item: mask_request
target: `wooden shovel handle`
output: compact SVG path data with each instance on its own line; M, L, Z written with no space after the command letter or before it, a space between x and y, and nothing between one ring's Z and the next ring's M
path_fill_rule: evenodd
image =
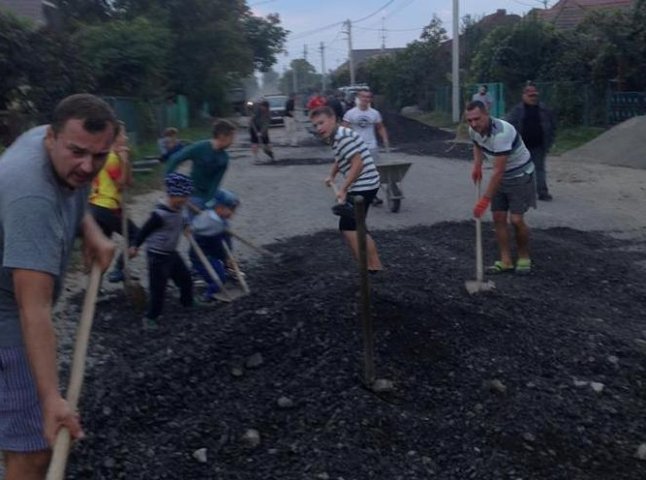
M482 236L481 219L477 217L475 222L476 230L476 279L479 283L483 282L484 274L483 249L482 242ZM481 181L476 182L476 201L480 200L481 192Z
M338 188L334 182L333 182L331 183L330 184L330 188L331 188L338 203L343 203L338 199L338 195L339 191Z
M208 259L201 248L197 243L194 238L192 234L187 231L184 233L198 257L200 261L213 281L217 284L220 290L224 296L230 299L229 293L225 290L223 282L213 268Z
M96 301L102 273L99 264L95 262L92 267L84 300L80 322L78 326L69 383L67 393L67 401L72 411L77 408L83 381L87 351L95 310ZM53 448L53 452L46 480L62 480L64 477L67 460L71 444L71 436L67 428L62 427L59 431Z
M256 244L250 240L245 237L241 236L238 232L231 229L227 228L226 232L247 246L255 250L264 255L273 257L277 257L277 254L266 249Z
M247 284L236 260L233 254L226 241L223 239L221 242L223 247L236 275L237 279L246 295L249 294L250 290Z

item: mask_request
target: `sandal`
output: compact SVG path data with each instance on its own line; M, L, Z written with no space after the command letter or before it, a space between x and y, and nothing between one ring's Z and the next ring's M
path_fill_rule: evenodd
M486 273L491 274L513 273L515 269L513 266L509 266L505 265L502 261L495 261L492 266L487 267Z
M523 258L525 259L518 259L516 265L515 269L516 273L523 274L527 274L531 272L531 259L527 258Z

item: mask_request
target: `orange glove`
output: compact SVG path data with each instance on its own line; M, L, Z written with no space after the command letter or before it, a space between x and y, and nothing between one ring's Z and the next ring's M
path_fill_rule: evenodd
M472 171L471 176L474 183L474 184L480 182L482 179L482 165L474 165Z
M480 218L484 213L490 205L491 199L483 196L480 199L476 204L473 210L474 217L476 218Z

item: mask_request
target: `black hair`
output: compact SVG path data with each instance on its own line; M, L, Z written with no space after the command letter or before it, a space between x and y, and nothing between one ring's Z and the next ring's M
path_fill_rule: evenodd
M482 112L487 113L487 109L485 105L482 101L478 100L476 100L469 102L466 106L465 111L471 111L476 109L480 109Z
M113 129L115 138L119 130L119 124L116 116L112 108L103 100L91 94L76 94L67 97L60 102L55 108L52 115L51 127L55 135L58 134L69 120L74 119L83 120L83 129L90 133L97 133L102 132L107 128L111 126Z

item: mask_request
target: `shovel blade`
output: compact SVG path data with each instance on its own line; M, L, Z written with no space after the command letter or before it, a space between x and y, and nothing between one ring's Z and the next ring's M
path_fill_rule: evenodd
M131 305L134 307L137 312L142 312L145 308L147 304L147 296L146 291L142 285L137 282L133 282L132 280L126 281L124 283L126 296Z
M217 293L213 294L213 298L218 299L216 300L228 303L236 300L247 295L247 294L243 289L236 287L225 286L225 290Z
M469 294L473 294L481 292L491 291L491 290L495 289L495 285L493 281L490 280L486 281L473 280L473 281L465 281L465 287Z

